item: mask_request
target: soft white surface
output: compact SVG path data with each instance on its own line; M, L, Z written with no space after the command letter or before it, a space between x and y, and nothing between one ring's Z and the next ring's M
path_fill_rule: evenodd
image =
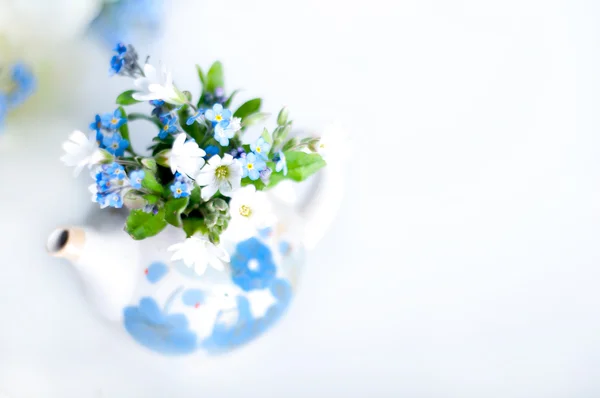
M229 88L240 86L266 98L267 109L287 104L301 126L318 129L339 120L354 138L356 149L347 171L354 184L347 192L335 224L310 257L304 281L288 316L266 337L226 357L167 359L146 352L89 314L73 272L64 264L44 257L44 238L56 224L80 222L90 205L84 179L74 182L58 161L59 143L74 128L86 128L94 111L105 111L124 82L104 79L105 63L91 68L89 81L77 84L76 94L89 96L76 107L65 108L30 125L12 126L28 136L4 141L0 160L2 211L0 259L0 390L11 397L99 398L228 397L522 397L533 398L600 396L600 289L600 122L599 5L592 1L321 1L177 1L172 10L162 59L171 66L180 85L194 84L194 62L206 65L217 57L225 62ZM98 55L93 62L108 62ZM21 149L5 149L17 143Z

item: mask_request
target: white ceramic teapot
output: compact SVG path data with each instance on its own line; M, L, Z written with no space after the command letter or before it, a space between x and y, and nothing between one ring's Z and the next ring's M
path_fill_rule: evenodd
M70 260L82 278L87 298L105 318L120 324L136 342L156 352L167 355L182 355L204 350L210 353L218 353L246 343L266 331L285 311L297 286L299 273L304 262L304 250L313 246L321 237L336 211L341 192L342 178L334 176L340 172L334 165L329 165L315 177L314 185L302 205L286 203L270 194L273 209L277 220L273 227L258 231L251 238L240 241L221 241L232 258L225 273L210 269L200 277L181 262L171 262L167 247L186 238L182 230L169 227L156 236L142 241L133 241L123 230L123 218L116 217L118 222L100 226L59 228L50 234L47 244L49 254Z

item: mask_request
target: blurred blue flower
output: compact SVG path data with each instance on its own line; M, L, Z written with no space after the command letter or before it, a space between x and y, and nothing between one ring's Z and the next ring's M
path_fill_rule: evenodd
M111 75L114 74L118 74L122 69L124 65L125 61L122 57L118 55L115 55L111 58L109 72Z
M112 0L110 1L105 1L99 13L91 23L89 28L92 33L104 40L107 46L111 46L115 43L120 41L129 42L138 42L148 38L153 39L160 29L161 23L164 18L164 0Z
M207 109L204 114L205 118L210 121L215 125L219 123L225 122L229 122L232 116L232 112L228 109L224 109L221 104L215 104L212 109Z
M274 156L273 160L276 164L275 168L276 172L282 172L283 170L283 175L287 175L288 171L287 163L285 155L282 151L280 151Z
M110 153L116 156L123 156L125 151L129 146L129 141L123 138L120 134L116 132L110 135L106 135L103 139L103 144L106 150Z
M243 147L240 146L240 147L232 149L230 153L235 159L241 158L246 156L246 153Z
M235 252L230 261L232 273L232 281L245 291L267 288L275 277L276 271L276 267L272 255L271 250L258 239L254 237L237 244Z
M163 126L160 131L158 135L160 139L165 139L170 134L174 133L178 131L177 124L177 117L171 114L167 114L160 118L161 123L163 123Z
M127 52L127 48L122 42L118 42L115 47L113 51L117 53L117 55L122 56Z
M13 87L9 93L7 98L9 107L13 108L20 105L35 91L36 85L36 80L31 70L24 64L19 62L13 65L11 69L11 76Z
M205 110L200 108L190 117L187 119L186 123L187 125L191 125L195 122L199 120L204 114Z
M242 177L248 177L252 180L257 180L260 176L260 172L266 169L267 167L265 162L257 157L255 153L248 153L245 158L241 158L242 168L243 166L243 173Z
M130 172L129 177L132 188L137 189L141 189L142 187L142 182L145 176L145 171L140 169L141 170L137 170Z
M145 297L141 299L138 307L131 306L124 309L124 325L129 334L140 344L154 351L168 355L177 355L190 353L195 351L197 338L195 333L190 330L187 318L184 314L170 314L161 310L158 306L155 300L149 297Z
M102 128L102 120L100 116L101 115L95 115L95 120L89 126L91 130L100 131Z
M261 136L257 141L250 145L251 150L259 157L264 160L268 160L268 155L271 148L271 144L267 143Z
M8 111L8 105L6 97L3 93L0 93L0 132L2 127Z
M220 153L220 149L217 147L213 145L209 145L204 149L206 153L205 158L205 159L209 159L213 156Z

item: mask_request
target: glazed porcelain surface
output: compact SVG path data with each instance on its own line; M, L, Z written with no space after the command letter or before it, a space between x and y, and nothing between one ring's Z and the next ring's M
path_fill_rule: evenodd
M47 246L51 254L70 260L82 280L86 297L102 317L116 324L136 342L150 350L165 355L184 355L200 351L212 354L221 353L244 344L261 335L283 316L289 306L298 284L305 257L305 246L313 244L319 233L311 230L311 225L323 226L323 198L328 196L318 181L308 195L308 201L302 206L285 203L270 194L271 207L274 214L274 224L241 239L228 231L223 235L221 244L231 257L223 272L210 268L201 276L181 261L172 261L169 247L186 239L183 230L169 226L158 235L142 241L133 241L123 230L124 215L120 213L104 216L84 226L59 228L50 235Z

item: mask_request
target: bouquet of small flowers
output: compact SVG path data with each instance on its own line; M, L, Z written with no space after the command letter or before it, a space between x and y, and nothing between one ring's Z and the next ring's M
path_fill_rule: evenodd
M206 73L196 65L202 89L195 102L190 92L181 90L174 84L171 73L164 68L158 70L150 64L140 65L138 55L133 46L119 43L110 62L110 74L132 78L135 89L123 92L116 99L117 109L109 113L95 116L88 134L75 130L63 145L66 153L61 160L69 166L74 166L76 176L85 167L92 169L92 200L104 208L109 207L130 209L124 230L134 239L139 240L157 235L169 224L184 230L188 239L170 249L175 250L174 259L181 259L188 265L202 270L216 258L228 261L227 255L219 246L221 234L227 229L242 229L250 224L256 229L269 218L268 207L264 206L264 192L284 180L303 181L326 165L320 153L320 138L288 138L292 125L285 108L279 112L276 126L271 132L265 127L259 139L249 144L241 141L246 129L265 120L268 115L261 112L261 98L255 98L232 108L237 91L225 94L222 63L216 61ZM131 146L129 124L138 121L150 122L158 131L144 155ZM127 113L125 107L147 100L153 109L148 113Z

